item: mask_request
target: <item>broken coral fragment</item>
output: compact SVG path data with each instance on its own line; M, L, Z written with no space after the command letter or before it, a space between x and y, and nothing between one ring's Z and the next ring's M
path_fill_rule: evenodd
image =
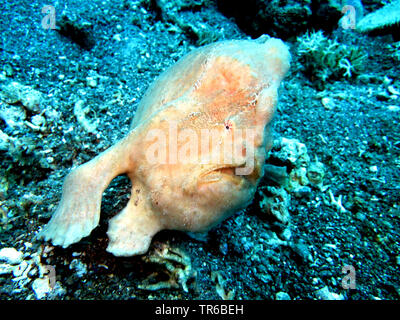
M279 84L289 68L290 56L288 49L281 40L266 37L255 40L238 40L218 42L195 50L184 57L162 74L149 88L138 107L129 134L116 144L92 160L73 170L66 178L60 203L48 224L38 236L55 244L66 247L89 235L99 222L102 194L112 179L126 173L132 182L131 198L126 207L117 215L110 220L108 234L110 241L107 250L117 256L128 256L146 253L153 236L161 230L166 229L196 232L206 231L250 203L263 173L263 166L270 143L269 129L277 101Z
M307 152L307 148L305 144L301 143L298 139L291 139L282 137L274 140L273 156L279 159L283 162L289 161L293 167L302 167L307 165L309 161L309 156Z
M167 245L162 245L143 258L143 261L160 264L165 266L165 272L168 276L168 280L156 282L152 280L158 276L156 273L151 274L145 282L138 286L139 289L153 291L164 289L169 289L173 288L177 290L180 286L186 292L188 292L188 282L192 279L196 279L197 271L193 270L190 257L184 252L178 248L172 248Z
M309 164L307 171L307 176L310 183L311 184L317 187L321 190L323 189L323 180L325 175L325 171L323 163L319 162L316 158L316 161Z
M291 198L289 193L283 188L279 187L273 187L267 186L263 194L262 192L263 198L259 204L261 210L266 216L271 215L280 223L287 225L290 220L290 215L288 210L290 203Z
M323 179L325 174L324 165L315 157L315 162L310 162L310 157L308 153L306 145L295 139L290 139L281 137L274 140L273 146L266 161L265 170L264 185L259 188L259 194L261 198L259 202L259 207L262 217L266 218L276 226L284 228L280 236L286 237L283 232L289 233L290 219L289 209L291 201L291 195L297 197L301 197L305 196L311 192L309 185L315 186L322 191L326 190L326 186L323 185Z
M295 192L305 186L309 183L307 176L307 169L310 159L308 154L306 145L302 143L296 139L290 139L282 137L275 140L271 152L271 157L277 161L281 162L282 164L286 164L289 173L284 185L282 186L289 192Z
M78 123L84 128L84 130L90 133L95 133L98 125L99 124L99 120L100 119L92 120L87 117L87 114L91 112L90 106L84 105L86 104L84 100L77 100L74 105L74 114L77 119Z
M219 296L224 300L233 300L235 297L235 291L234 289L229 291L225 289L226 285L226 280L225 278L220 271L212 271L211 274L211 280L215 283L216 287L216 291Z

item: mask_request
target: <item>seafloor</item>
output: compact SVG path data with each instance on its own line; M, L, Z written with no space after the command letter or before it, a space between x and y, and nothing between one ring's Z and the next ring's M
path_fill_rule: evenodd
M0 183L0 248L14 248L22 255L14 262L0 261L0 299L339 299L359 300L370 299L400 299L400 229L400 68L399 53L391 34L370 35L333 25L324 35L345 45L354 46L367 56L357 74L320 79L303 68L306 62L300 58L298 37L306 30L288 32L275 28L272 36L282 36L290 48L293 59L291 69L282 86L274 127L275 138L296 139L305 145L310 159L323 163L325 173L322 186L309 185L292 194L286 208L290 218L284 228L260 208L264 181L251 206L228 219L200 240L178 231L161 231L153 240L150 252L143 256L118 258L106 252L108 220L123 208L129 198L130 182L126 177L118 177L105 192L102 204L100 226L88 237L66 249L51 246L35 239L35 235L47 222L60 200L63 179L71 168L89 160L112 145L126 134L138 103L147 88L158 74L195 47L222 39L244 39L257 34L242 26L247 22L223 15L213 1L180 1L189 4L176 11L162 11L162 1L55 1L58 30L44 29L41 22L44 16L41 1L7 0L0 4L0 63L3 98L1 102ZM10 102L6 86L11 82L17 82L43 94L39 110L17 99ZM45 266L52 266L57 284L47 291L46 283L37 280L46 278ZM381 2L365 1L367 11L375 10ZM80 117L76 104L78 100L87 108ZM353 276L351 289L346 284L344 276ZM157 256L166 247L170 255ZM306 29L319 31L311 22ZM325 1L312 1L322 6ZM62 21L62 12L69 20Z

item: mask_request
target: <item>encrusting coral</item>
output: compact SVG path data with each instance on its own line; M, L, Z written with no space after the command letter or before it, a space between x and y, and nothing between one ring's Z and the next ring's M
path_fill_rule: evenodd
M102 193L114 177L126 173L132 182L131 197L124 210L110 220L108 234L110 240L107 250L117 256L128 256L142 254L148 250L152 238L159 230L168 229L196 232L206 231L251 202L262 174L267 151L272 145L269 129L277 101L279 84L289 68L290 56L288 49L281 40L263 36L256 40L238 40L218 42L195 50L184 57L162 74L149 88L138 107L129 134L113 146L92 160L74 169L66 178L60 203L48 224L38 236L51 241L55 245L66 247L89 235L99 222Z

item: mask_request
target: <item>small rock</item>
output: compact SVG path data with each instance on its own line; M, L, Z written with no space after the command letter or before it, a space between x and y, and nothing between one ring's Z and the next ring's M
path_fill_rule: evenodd
M56 282L54 287L50 293L49 296L50 299L56 299L58 300L66 294L66 290L63 288L59 282Z
M39 278L35 280L34 280L32 284L32 289L34 292L37 299L41 299L43 298L50 293L52 289L50 285L49 280L48 278Z
M382 81L382 82L384 85L386 87L390 85L392 83L393 79L389 78L390 77L385 76Z
M99 119L93 120L89 120L86 116L90 111L90 107L86 105L85 101L83 100L77 100L74 106L74 114L76 117L80 125L88 132L93 133L96 131L99 121Z
M288 208L290 204L290 196L286 190L282 188L268 187L268 191L272 196L267 196L263 193L263 198L259 204L261 212L267 216L272 217L280 223L287 225L289 222L290 217L289 213Z
M297 198L305 198L310 197L312 191L310 187L306 186L302 186L293 190L293 195Z
M319 162L320 161L317 161L310 163L307 169L307 176L311 184L320 188L322 188L323 184L323 180L325 175L325 171L323 163Z
M19 265L15 267L13 271L13 275L14 277L18 277L22 276L28 267L28 263L26 261L22 261Z
M219 248L220 252L224 255L226 255L228 252L228 246L225 242L223 243L219 246Z
M390 97L388 93L386 92L380 91L382 92L377 92L376 96L377 100L382 101L386 101L390 100Z
M47 108L46 107L45 113L44 113L47 119L49 119L55 121L55 122L59 120L61 116L59 112L53 109Z
M97 82L95 78L91 77L87 77L86 80L86 82L88 86L93 88L97 86Z
M120 42L122 39L120 34L115 34L112 39L117 42Z
M1 92L0 96L3 101L9 104L14 104L18 102L21 102L23 106L27 109L38 114L41 110L41 104L43 100L43 96L42 93L28 86L26 86L14 81L2 87L1 88Z
M288 293L284 292L279 292L277 293L276 294L276 300L291 300L291 299Z
M15 73L12 66L8 63L3 66L3 70L4 72L7 77L13 77Z
M33 269L29 270L28 275L30 277L36 276L38 274L38 270L35 268L31 268Z
M334 100L332 98L328 97L325 97L321 99L321 102L325 109L330 110L332 110L335 106Z
M308 262L306 261L312 262L313 260L309 247L304 243L303 242L299 242L297 243L293 243L291 246L292 249L294 253L296 253L303 261L304 262Z
M310 159L308 154L306 145L302 143L296 139L290 139L283 137L275 140L274 141L273 149L271 151L271 155L275 158L279 159L283 163L287 163L288 160L295 168L306 167L308 166Z
M32 243L28 242L24 242L24 245L26 249L30 249L32 247Z
M81 278L82 277L87 273L87 267L84 263L77 259L73 259L75 260L72 260L69 267L72 271L73 268L76 272L76 275Z
M23 260L23 254L15 249L16 248L2 248L0 251L0 261L3 261L9 264L14 265L20 264Z
M370 172L375 173L379 172L378 171L378 167L375 165L370 167L369 168Z
M366 217L366 216L365 214L361 212L357 212L356 215L356 219L362 222L365 221Z
M387 105L387 110L393 112L399 112L400 110L400 106L394 105L389 105L388 107Z
M290 240L292 236L292 232L291 232L290 228L285 228L281 234L280 233L280 237L284 240L288 241Z
M396 96L400 95L400 91L392 85L389 85L387 89L388 89L389 93L393 95L398 95Z
M20 96L22 89L23 86L17 82L12 82L0 88L0 90L1 100L9 104L14 104L20 101Z
M11 273L13 272L14 268L14 267L8 264L0 264L0 275L12 274Z
M21 103L29 110L33 112L40 112L41 108L40 106L42 102L42 93L38 91L28 87L25 88L28 88L21 97Z
M7 151L10 147L11 144L13 140L13 138L12 138L6 134L0 129L0 150L5 151ZM5 188L8 189L8 186Z
M279 185L283 185L287 184L288 177L287 168L284 166L277 166L270 164L265 164L264 166L264 170L265 178L274 182Z
M33 123L35 126L39 126L39 127L45 124L46 122L45 118L41 115L36 115L31 118L32 125Z
M9 127L13 129L22 127L24 125L24 121L26 117L25 111L22 106L10 105L8 105L0 103L0 117L7 125Z
M344 300L344 298L341 294L333 293L335 292L330 292L328 287L326 286L316 291L316 295L317 299L326 300Z

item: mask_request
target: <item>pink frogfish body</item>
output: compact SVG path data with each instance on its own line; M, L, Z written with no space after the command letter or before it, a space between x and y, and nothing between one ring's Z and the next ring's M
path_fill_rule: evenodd
M262 174L267 151L271 146L270 126L277 101L278 91L281 81L289 69L290 59L289 51L281 40L264 36L256 40L236 40L219 42L196 49L185 56L159 76L148 89L140 103L127 136L90 161L72 170L65 179L61 200L51 219L38 236L59 246L66 247L89 235L99 222L102 194L113 178L124 173L130 178L132 185L130 200L124 209L110 220L107 234L109 238L108 251L117 256L129 256L146 253L153 237L160 230L169 229L194 232L204 232L215 226L224 219L251 203Z

